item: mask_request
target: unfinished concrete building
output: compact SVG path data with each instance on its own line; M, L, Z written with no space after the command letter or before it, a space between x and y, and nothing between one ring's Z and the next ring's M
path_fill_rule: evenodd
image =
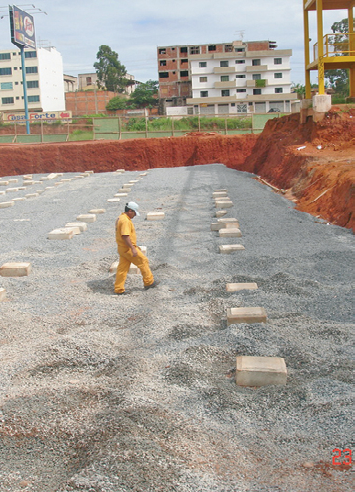
M250 42L234 41L229 43L159 47L157 55L158 59L160 110L161 114L172 114L170 108L175 108L174 114L178 114L178 108L184 107L180 114L203 114L236 113L278 111L291 111L292 101L297 100L297 95L291 93L290 66L291 49L277 50L275 42L267 41L256 41Z

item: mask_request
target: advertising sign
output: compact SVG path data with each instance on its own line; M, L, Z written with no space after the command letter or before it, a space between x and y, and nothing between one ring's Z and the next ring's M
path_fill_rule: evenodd
M27 47L34 48L36 47L35 38L35 33L33 17L31 15L15 6L9 7L10 17L11 39L12 43L19 47Z
M39 121L52 122L60 120L63 122L71 121L72 115L72 111L56 111L52 112L29 112L29 119L31 123ZM2 118L3 123L26 123L26 117L24 113L20 112L15 113L3 113Z

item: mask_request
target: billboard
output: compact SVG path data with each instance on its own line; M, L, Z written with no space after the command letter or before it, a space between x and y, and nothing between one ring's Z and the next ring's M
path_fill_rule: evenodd
M19 47L27 47L34 48L36 47L35 38L35 33L33 16L13 5L9 7L10 18L11 38L12 43Z

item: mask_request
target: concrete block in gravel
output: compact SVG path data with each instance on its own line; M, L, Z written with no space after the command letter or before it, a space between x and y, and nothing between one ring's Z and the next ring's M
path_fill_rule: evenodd
M25 174L27 175L23 175L23 179L32 179L33 175L31 174Z
M283 358L275 357L264 357L242 356L238 356L236 359L236 384L240 386L255 386L257 387L269 385L285 385L287 378L287 370L285 361Z
M147 220L151 221L156 220L160 220L164 219L165 215L165 213L163 212L148 212L146 218Z
M121 168L119 169L118 169L114 172L119 173L124 173L125 171L125 169Z
M215 192L213 193L220 192L228 192L228 190L226 189L218 189L213 191Z
M82 214L78 216L77 215L76 220L81 222L92 223L96 221L96 215L94 214Z
M234 292L244 290L254 290L258 289L257 283L227 283L226 286L226 291L229 292Z
M225 224L238 222L239 221L235 218L220 218L216 221L220 223L225 223Z
M89 170L84 172L87 174L94 174L94 171L93 170Z
M52 173L47 176L47 180L49 180L54 179L58 177L58 174L56 173Z
M6 290L4 288L0 288L0 301L3 301L6 297Z
M141 173L140 176L143 177L147 175L146 171L145 173Z
M116 273L119 262L119 260L118 260L114 262L113 262L110 267L109 269L109 273Z
M80 231L82 232L86 231L88 227L86 222L71 222L66 224L65 223L65 227L79 227Z
M233 324L246 323L252 324L253 323L265 323L267 320L267 315L265 309L261 307L240 307L236 308L227 308L227 325Z
M127 188L126 188L122 188L117 191L120 193L125 193L127 195L128 192L132 190Z
M11 178L7 180L9 181L7 182L12 183L18 183L18 179L16 178Z
M227 215L227 211L225 210L218 210L217 212L216 210L215 216L218 218L223 217L226 213Z
M0 275L6 277L17 277L28 276L30 273L32 269L31 263L27 262L10 262L3 264L0 268Z
M216 192L213 192L212 195L213 198L223 197L227 196L227 192L225 191L220 191Z
M122 193L118 193L113 196L115 197L127 197L128 195L128 193L120 192Z
M241 237L242 235L242 234L239 228L235 227L231 228L224 228L219 230L219 236L222 237Z
M229 208L233 207L233 202L231 201L216 201L215 204L216 208Z
M220 231L221 229L232 228L237 228L239 227L239 223L236 221L237 222L225 223L220 222L212 223L211 224L211 231Z
M65 229L69 229L72 230L74 235L78 235L81 234L81 230L80 227L76 224L73 226L65 226Z
M0 186L7 186L9 185L9 181L1 180L0 181Z
M17 198L13 198L12 201L24 201L28 199L25 197L15 197Z
M37 193L33 193L31 194L27 194L24 196L28 199L29 198L34 198L39 196L39 194Z
M23 182L23 186L30 186L34 184L34 181L32 180L24 180Z
M112 198L107 200L107 202L111 203L112 201L112 203L119 202L120 200L120 198L115 197L117 198Z
M123 188L131 188L133 185L134 184L130 182L130 183L123 184L122 187Z
M10 201L4 202L0 202L0 208L8 208L13 206L14 205L14 201L12 200Z
M17 188L7 188L6 190L7 194L9 192L15 192L19 191L19 190L18 186Z
M6 193L6 191L0 191L0 195L5 195Z
M133 264L132 263L128 272L130 274L139 274L140 272L139 268L135 265Z
M91 210L87 213L94 214L101 214L106 212L106 210L104 209L93 209Z
M130 180L129 183L130 185L136 183L140 181L137 179L133 180Z
M220 202L221 200L221 202L226 201L231 201L231 199L227 196L223 196L225 197L221 197L215 198L213 199L215 203L218 201Z
M61 240L72 239L74 232L72 228L68 228L64 227L66 228L60 228L53 230L48 234L47 239L54 240Z
M222 254L230 254L236 251L245 250L245 248L243 245L237 244L233 244L231 245L223 245L219 246L219 252Z

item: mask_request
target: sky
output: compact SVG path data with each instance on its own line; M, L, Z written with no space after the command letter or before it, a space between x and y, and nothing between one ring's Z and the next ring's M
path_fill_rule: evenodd
M34 17L37 45L54 46L63 56L64 74L76 76L80 73L96 72L93 66L100 45L107 45L119 55L119 60L137 80L144 82L150 79L157 80L158 72L156 53L157 46L229 43L234 40L242 39L246 41L269 40L276 41L278 49L292 49L291 66L291 82L304 84L303 13L302 8L303 0L110 0L37 0L34 4L16 3L18 7L31 13ZM12 49L7 3L0 7L0 33L0 50ZM347 17L347 10L327 11L323 14L324 33L332 32L330 28L333 23ZM310 12L310 28L311 46L316 42L316 21L315 12ZM32 5L46 13L33 13Z

